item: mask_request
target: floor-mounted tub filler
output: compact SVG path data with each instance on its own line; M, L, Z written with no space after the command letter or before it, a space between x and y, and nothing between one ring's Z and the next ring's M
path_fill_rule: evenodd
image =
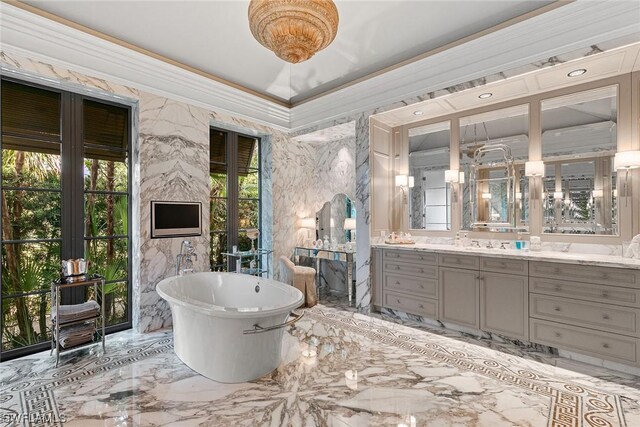
M280 363L283 328L296 321L302 316L291 312L304 303L303 294L296 288L274 280L242 274L207 272L167 278L161 281L156 288L159 295L169 303L173 318L174 350L178 357L188 366L198 373L216 381L227 383L245 382L264 376L278 367Z

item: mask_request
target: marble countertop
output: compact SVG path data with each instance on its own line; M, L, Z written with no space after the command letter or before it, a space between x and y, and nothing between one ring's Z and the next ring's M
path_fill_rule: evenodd
M484 256L500 258L523 259L527 260L556 262L572 264L589 265L607 267L640 269L640 260L611 255L549 251L532 252L528 250L472 248L456 247L458 246L440 244L418 243L410 245L393 245L381 243L377 243L370 245L374 248L381 248L399 250L433 252L455 254L461 254L473 256Z

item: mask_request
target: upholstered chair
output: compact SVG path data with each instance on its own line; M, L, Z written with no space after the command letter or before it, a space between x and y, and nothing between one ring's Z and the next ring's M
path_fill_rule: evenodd
M316 272L314 268L296 265L288 258L284 256L280 256L280 271L283 282L292 285L302 292L305 297L305 307L311 307L316 305L318 301L315 280L316 276Z

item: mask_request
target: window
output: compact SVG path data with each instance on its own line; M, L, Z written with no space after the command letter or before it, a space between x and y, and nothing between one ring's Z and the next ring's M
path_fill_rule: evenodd
M210 207L211 212L210 221L210 262L212 271L235 271L236 265L229 262L223 254L232 251L234 245L241 251L251 249L251 240L247 237L246 230L254 228L261 229L261 201L260 139L220 129L210 128L210 178L211 182ZM260 247L261 238L257 240L256 247Z
M71 93L2 79L2 115L0 147L2 166L0 178L0 192L2 199L2 232L0 237L2 286L0 297L2 302L0 359L4 360L48 347L50 320L50 282L59 277L61 259L84 257L91 262L90 272L106 276L105 301L108 330L113 331L131 327L130 283L130 234L128 225L130 216L129 162L130 138L130 109L125 107ZM63 304L83 303L88 297L97 298L81 289L75 292L62 292Z

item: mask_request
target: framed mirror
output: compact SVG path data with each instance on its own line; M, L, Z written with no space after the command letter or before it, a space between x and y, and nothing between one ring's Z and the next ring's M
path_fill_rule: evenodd
M410 178L409 187L409 228L434 231L444 231L451 230L451 188L445 181L445 172L450 166L450 121L437 123L412 128L408 130L409 152L409 174ZM413 179L413 186L410 184Z
M335 239L336 244L343 244L350 241L354 241L355 235L355 226L354 222L347 219L356 219L356 214L355 205L347 195L338 192L330 201L325 202L323 206L316 214L316 239L327 239L331 242Z
M460 184L462 193L462 230L510 232L516 230L527 230L529 225L529 201L528 181L524 175L524 164L528 160L529 142L529 105L525 104L460 118L460 169L464 176L464 183Z
M543 206L544 210L543 229L544 233L618 235L617 176L612 161L617 150L618 86L614 85L545 100L541 102L542 149L545 166L545 176L543 180Z

